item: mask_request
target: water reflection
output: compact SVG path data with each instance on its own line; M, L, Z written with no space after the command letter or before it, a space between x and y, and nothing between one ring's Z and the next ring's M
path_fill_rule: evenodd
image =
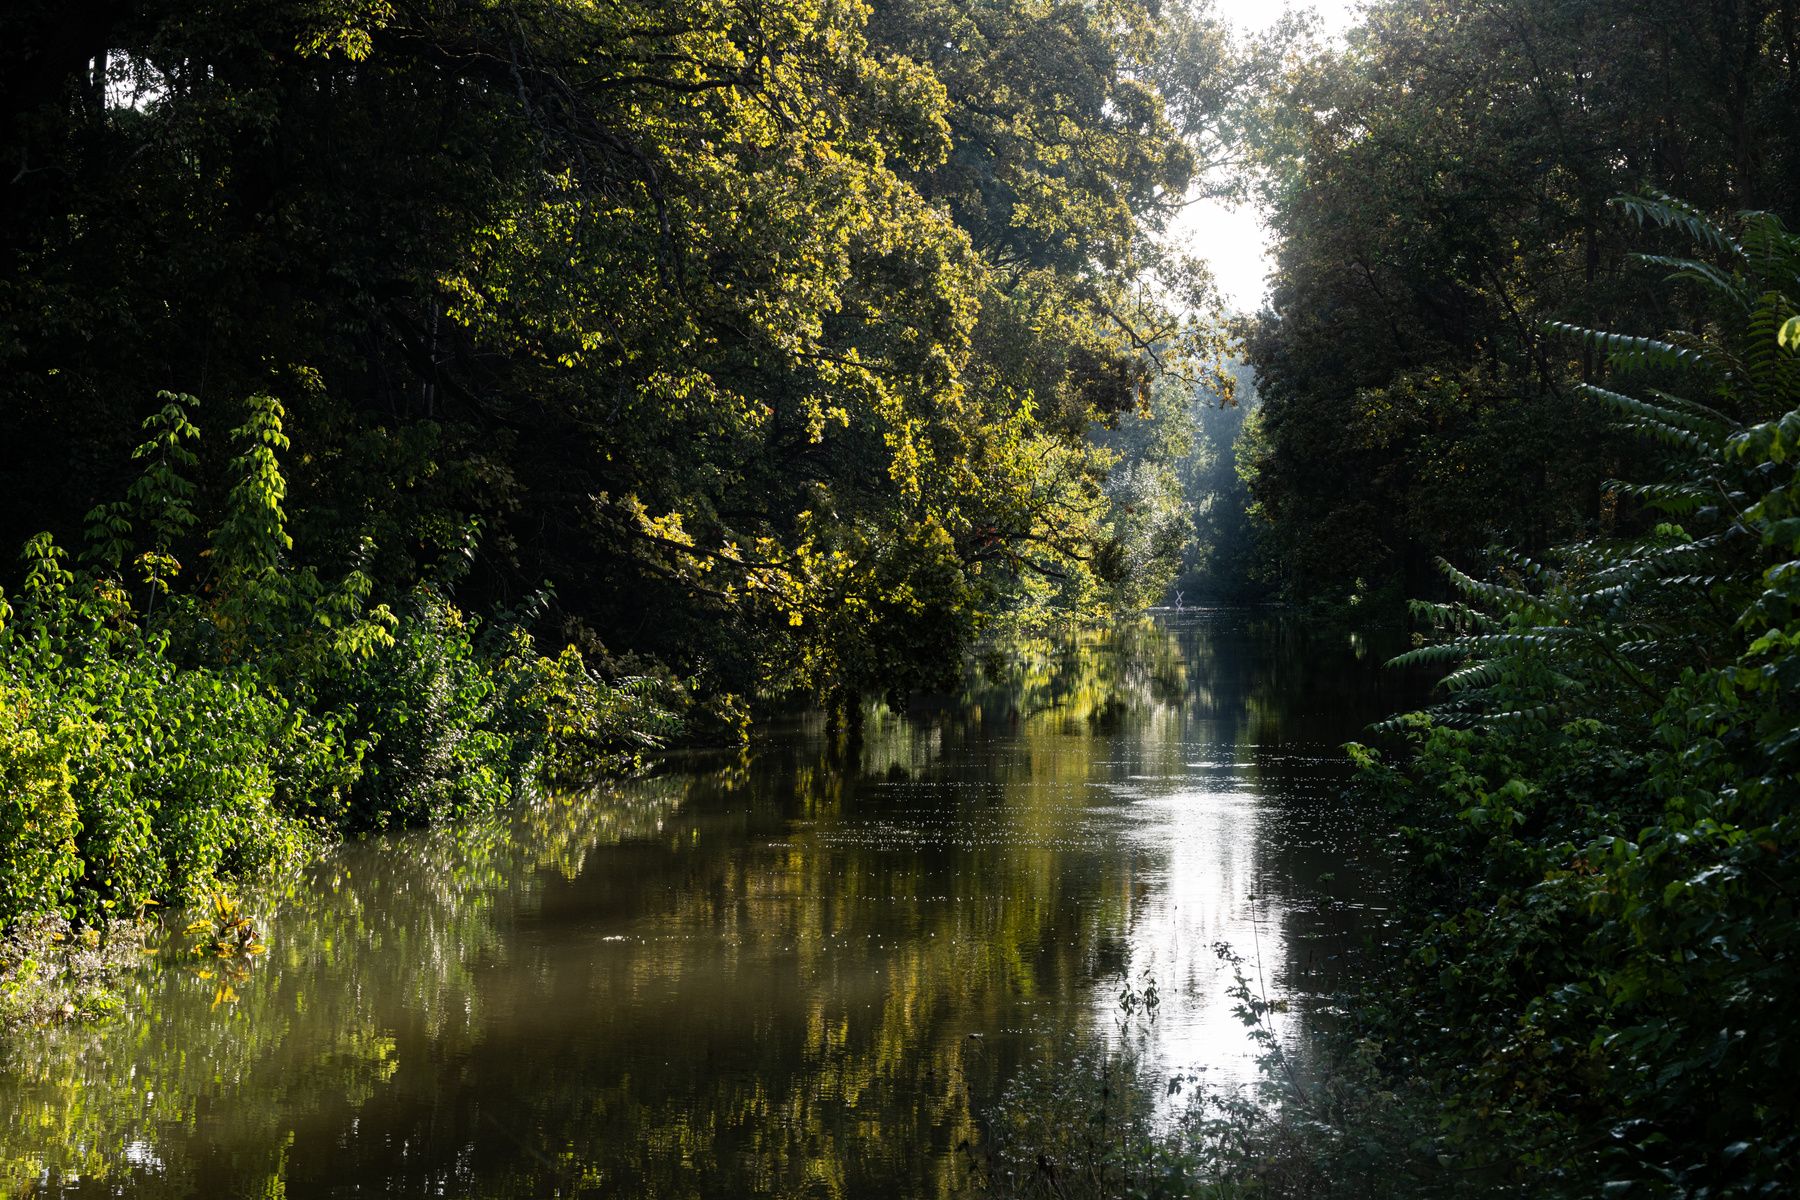
M1048 643L1005 645L971 671L961 693L899 713L877 707L859 731L829 733L807 718L729 763L698 757L604 796L549 798L492 827L346 845L260 899L273 952L229 1002L191 969L148 970L132 983L132 1022L16 1038L0 1061L0 1191L66 1195L931 1196L956 1191L959 1142L974 1134L978 1109L1024 1057L1044 1053L1053 1030L1103 1024L1121 972L1154 974L1164 994L1158 1049L1170 1065L1245 1078L1249 1048L1228 1009L1215 942L1232 942L1277 993L1305 998L1373 888L1334 797L1344 775L1335 746L1403 699L1369 647L1243 614L1201 613Z

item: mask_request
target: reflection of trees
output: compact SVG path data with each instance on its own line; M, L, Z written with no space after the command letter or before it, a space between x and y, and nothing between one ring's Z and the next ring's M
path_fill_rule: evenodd
M389 1089L400 1067L396 1037L380 1018L408 1007L444 1051L473 1039L481 1016L473 975L485 958L504 953L503 920L512 900L533 889L536 871L576 868L590 848L640 832L667 812L670 802L599 806L561 797L541 800L518 813L515 821L346 845L303 870L266 884L255 906L270 932L270 961L258 964L230 1003L215 1004L217 984L199 973L206 965L173 962L125 981L128 1019L98 1028L55 1029L12 1040L5 1046L0 1094L0 1190L9 1195L44 1174L135 1181L133 1192L265 1194L258 1184L293 1170L297 1123L336 1109L357 1110ZM229 1154L189 1153L189 1149L226 1146Z
M1277 772L1240 745L1314 736L1321 710L1357 694L1320 644L1221 622L1168 630L1148 622L1052 642L1009 642L954 695L900 714L877 705L858 731L825 733L816 717L748 762L697 763L602 797L545 797L505 824L350 845L272 888L262 904L273 951L231 1003L213 1007L214 984L178 967L136 979L130 1008L144 1017L97 1030L56 1031L7 1047L0 1092L1 1191L14 1192L49 1169L148 1194L306 1194L359 1181L401 1194L549 1195L943 1195L980 1099L1044 1042L1025 1030L1082 1021L1086 981L1124 963L1140 891L1129 859L1094 852L1087 815L1123 755L1148 772L1179 776L1203 741L1209 758Z
M1285 898L1276 908L1287 961L1270 965L1285 991L1323 993L1334 987L1347 951L1359 941L1363 908L1378 901L1384 881L1378 857L1359 844L1358 820L1341 802L1348 767L1337 748L1348 739L1368 740L1367 723L1420 702L1432 680L1384 671L1381 664L1404 648L1404 635L1310 628L1298 622L1243 612L1202 614L1164 624L1145 623L1084 635L1053 648L998 646L1005 673L989 662L964 683L972 706L987 712L999 699L996 676L1037 700L1020 738L1030 743L1035 733L1091 731L1114 738L1114 755L1127 751L1137 773L1178 778L1196 760L1210 764L1265 797L1257 846L1257 890ZM1125 957L1115 942L1111 966Z
M1021 1003L1064 994L1080 971L1081 939L1055 927L1064 904L1048 850L921 841L913 848L835 838L827 820L883 786L790 750L759 769L638 783L610 802L544 801L504 827L347 847L279 887L266 904L274 960L255 971L234 1004L212 1007L213 985L178 967L135 980L132 1007L149 1018L10 1046L1 1104L10 1190L51 1171L175 1193L268 1195L380 1178L391 1191L534 1195L581 1185L618 1195L695 1195L742 1190L867 1195L872 1180L905 1181L904 1192L947 1191L954 1144L973 1131L969 1097L1014 1058L1025 1039L968 1039L969 1032L1023 1027ZM630 933L633 945L604 955L564 931L572 920ZM985 881L989 902L957 903L964 879Z

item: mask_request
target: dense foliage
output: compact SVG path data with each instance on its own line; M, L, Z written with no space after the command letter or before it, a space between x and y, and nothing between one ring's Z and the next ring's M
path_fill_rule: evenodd
M1797 773L1796 557L1800 536L1793 509L1800 389L1787 323L1800 296L1800 241L1769 214L1749 214L1735 239L1680 204L1632 201L1626 212L1701 239L1707 258L1669 264L1716 296L1715 320L1704 331L1655 340L1586 332L1581 338L1609 356L1607 386L1582 385L1589 403L1665 446L1663 479L1618 489L1668 518L1643 535L1582 538L1539 558L1508 555L1485 582L1446 567L1464 600L1421 609L1448 636L1405 657L1462 664L1444 681L1453 698L1438 712L1405 720L1417 752L1402 774L1359 749L1365 777L1401 815L1413 865L1410 938L1362 1003L1371 1034L1391 1046L1390 1070L1442 1111L1443 1150L1466 1167L1492 1165L1494 1178L1540 1179L1580 1190L1602 1179L1680 1195L1749 1194L1792 1187L1800 1116L1794 1059L1797 1029L1795 801Z
M538 776L614 770L667 738L738 741L754 709L798 692L853 706L859 692L931 685L957 670L970 637L1000 615L1025 623L1096 616L1153 599L1175 571L1189 530L1165 465L1181 442L1150 397L1152 375L1204 380L1225 344L1211 324L1206 272L1161 250L1154 234L1206 171L1227 186L1246 87L1273 59L1239 52L1203 10L1153 5L740 3L678 0L216 5L148 0L125 4L14 4L0 13L0 145L8 219L0 230L0 546L27 545L0 627L7 816L4 916L127 914L299 853L313 836L490 811Z
M1262 419L1247 450L1267 565L1295 599L1339 602L1388 587L1392 598L1442 589L1431 562L1440 554L1470 568L1494 545L1537 551L1623 519L1603 485L1640 462L1642 451L1581 398L1576 384L1599 380L1596 351L1544 331L1548 319L1648 337L1695 314L1690 294L1656 289L1661 270L1632 256L1679 252L1671 237L1608 206L1612 196L1657 188L1714 213L1758 208L1791 218L1798 193L1792 130L1800 52L1792 3L1595 2L1424 3L1397 0L1372 6L1342 49L1314 56L1287 74L1265 145L1272 228L1279 242L1271 308L1249 325L1247 347L1263 397Z
M1189 453L1175 464L1180 489L1195 529L1186 546L1170 599L1187 606L1199 603L1242 603L1268 600L1278 585L1258 544L1261 524L1253 514L1248 485L1255 468L1247 460L1259 438L1259 397L1251 368L1239 362L1232 367L1235 377L1235 403L1225 403L1204 389L1193 396Z
M415 593L397 614L364 604L369 581L357 570L330 584L282 561L289 544L280 503L287 487L273 453L284 444L278 403L259 396L237 434L239 480L210 539L208 576L197 592L171 589L172 564L163 541L140 557L142 606L117 570L119 539L137 519L166 532L193 523L180 467L198 461L186 444L200 436L179 396L147 422L157 434L137 450L147 467L131 499L91 512L89 566L78 576L47 533L27 544L29 570L16 604L0 602L0 760L4 773L4 919L53 913L84 918L140 914L149 903L192 897L236 876L291 860L322 834L493 810L541 772L603 769L630 761L675 722L644 681L605 682L571 653L542 659L523 629L511 628L503 647L477 650L469 621L428 588Z
M532 5L9 6L3 113L9 181L0 347L0 546L49 530L68 543L87 509L124 491L132 429L165 389L195 395L209 410L265 393L285 408L293 558L329 576L363 570L377 602L395 603L422 580L453 575L462 606L479 612L556 586L537 628L598 662L635 657L696 679L727 727L756 700L793 690L909 686L941 677L1019 575L1052 582L1053 602L1098 613L1157 593L1179 545L1121 558L1116 548L1150 536L1103 489L1108 462L1085 432L1139 408L1152 367L1185 370L1222 343L1154 302L1151 280L1205 300L1205 275L1164 257L1149 237L1217 147L1247 71L1204 17L1140 6L645 3L623 8L545 0ZM216 513L227 488L218 444L196 470L197 510ZM169 549L190 579L202 570L191 531Z
M1794 240L1794 14L1786 4L1415 4L1374 5L1342 51L1318 56L1288 74L1269 190L1280 250L1271 309L1246 326L1262 402L1241 439L1264 573L1320 611L1399 618L1402 594L1448 601L1415 607L1419 662L1450 668L1444 704L1391 724L1405 745L1353 749L1363 794L1394 824L1402 906L1373 937L1330 1071L1289 1093L1282 1122L1239 1121L1203 1147L1213 1177L1295 1195L1410 1188L1422 1193L1756 1195L1793 1189L1795 1141L1792 818L1796 705L1792 642L1794 339L1783 331L1800 291Z

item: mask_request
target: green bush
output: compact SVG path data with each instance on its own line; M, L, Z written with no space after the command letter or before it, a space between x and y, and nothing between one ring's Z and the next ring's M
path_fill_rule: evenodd
M1800 241L1767 214L1747 214L1737 239L1690 210L1664 199L1628 202L1629 211L1693 235L1716 261L1658 260L1722 298L1719 319L1704 332L1655 341L1572 330L1608 352L1618 389L1651 376L1650 401L1589 384L1583 390L1626 425L1664 445L1670 474L1656 484L1614 487L1648 513L1638 536L1600 536L1561 547L1540 561L1509 554L1486 581L1445 568L1464 601L1417 608L1444 636L1400 660L1450 664L1448 703L1400 722L1416 752L1401 770L1356 746L1363 786L1387 802L1410 854L1405 935L1382 955L1357 1008L1363 1035L1380 1042L1420 1104L1434 1107L1453 1160L1541 1190L1701 1196L1791 1191L1800 1167L1800 772L1800 508L1800 366L1791 350L1800 285Z
M86 920L140 910L148 901L195 896L228 874L250 871L301 852L308 838L305 826L276 809L278 783L291 793L328 790L356 768L339 742L332 753L318 753L319 722L273 693L242 666L211 670L181 667L168 659L165 645L126 623L117 595L101 587L82 597L47 538L32 543L30 584L18 607L0 609L0 689L8 713L0 719L0 769L7 781L7 919L31 912L56 912Z
M200 586L182 592L171 545L197 522L187 507L196 490L179 472L195 467L191 397L169 397L137 455L149 465L125 501L90 513L88 568L77 575L47 534L28 543L26 584L15 606L0 605L0 923L47 913L92 924L157 903L189 902L236 878L299 855L321 835L453 819L494 809L545 771L569 775L630 769L681 722L663 706L667 684L643 678L606 682L573 651L545 659L521 628L496 629L489 645L477 644L475 623L431 588L417 591L394 612L369 602L370 581L354 568L333 584L288 562L278 451L285 447L280 404L265 396L247 402L224 520L207 538L210 561ZM120 574L127 560L141 569L147 589L141 612ZM136 523L153 535L143 554L133 540Z
M479 637L479 624L427 586L403 603L391 644L376 649L354 672L342 672L320 685L320 703L345 714L347 728L370 747L337 825L360 830L459 819L497 808L542 775L574 781L638 768L643 754L683 727L671 708L685 703L686 696L668 680L632 676L610 683L591 670L572 647L553 660L539 654L526 631L513 625Z
M98 733L97 727L64 720L47 735L33 725L32 695L22 690L0 686L0 806L0 844L5 847L0 869L8 886L0 896L0 921L11 922L23 914L56 911L72 880L81 874L81 857L75 841L82 830L74 797L70 758L85 758Z
M355 671L338 673L320 683L320 703L345 712L352 735L369 743L361 774L336 822L346 828L365 829L448 820L495 809L511 798L516 788L536 772L540 750L527 722L507 705L506 687L491 663L476 654L471 621L434 591L421 589L403 607L391 643L378 648Z

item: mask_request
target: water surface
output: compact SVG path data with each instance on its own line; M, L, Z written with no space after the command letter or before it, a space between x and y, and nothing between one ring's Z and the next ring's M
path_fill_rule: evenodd
M22 1035L0 1051L0 1190L7 1194L239 1197L388 1196L930 1197L954 1194L980 1109L1027 1056L1046 1054L1060 1032L1109 1029L1122 979L1155 982L1162 1000L1151 1047L1164 1066L1225 1084L1253 1077L1252 1050L1224 992L1232 978L1214 947L1229 943L1267 994L1296 1002L1281 1033L1296 1040L1352 926L1380 903L1380 863L1356 840L1339 796L1347 772L1338 745L1413 697L1378 662L1398 648L1240 612L1194 612L1058 641L1006 646L970 670L961 691L896 712L876 704L858 731L828 730L816 715L768 731L746 755L677 758L656 775L593 795L546 798L493 825L349 843L251 902L267 928L270 953L241 978L194 966L147 970L128 984L131 1017L103 1027Z

